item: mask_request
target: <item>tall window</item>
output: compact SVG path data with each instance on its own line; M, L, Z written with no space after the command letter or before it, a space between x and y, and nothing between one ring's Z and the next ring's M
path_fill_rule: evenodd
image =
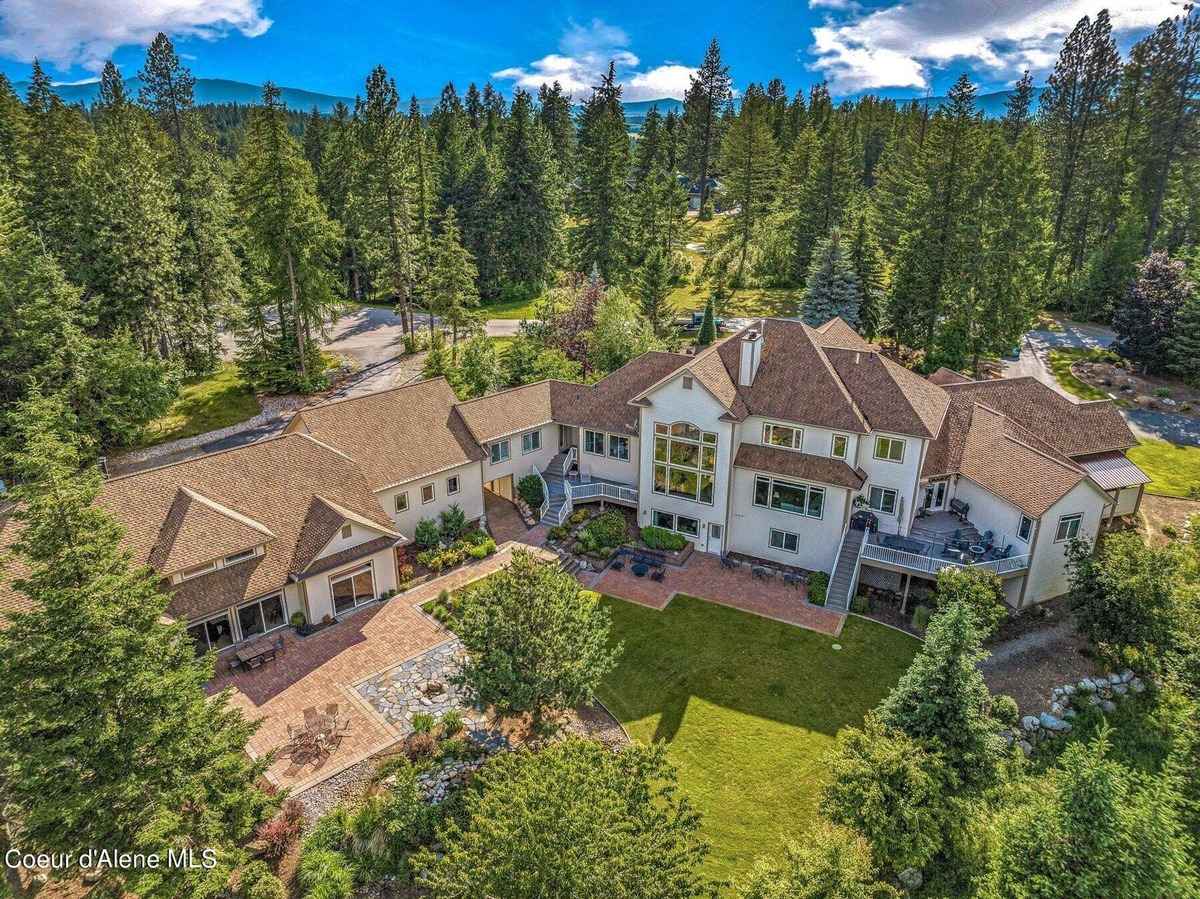
M282 594L276 594L242 606L237 610L242 639L268 632L286 624Z
M777 480L759 474L755 479L753 503L758 506L818 519L822 517L825 494L825 488Z
M608 455L612 458L622 461L629 461L629 438L622 436L609 434L608 439Z
M846 459L848 448L848 436L840 434L835 434L832 436L831 451L831 456L840 459Z
M1032 519L1022 514L1017 533L1017 537L1024 542L1028 543L1031 536L1033 525Z
M372 599L375 594L372 567L368 566L330 579L330 587L334 602L335 611L339 613L346 611Z
M533 431L522 435L522 453L526 454L537 451L541 448L541 431Z
M1076 539L1079 535L1081 524L1081 514L1072 514L1060 517L1056 531L1055 542L1064 542L1069 540Z
M899 439L886 437L876 437L874 457L879 460L903 463L905 442Z
M510 458L510 442L506 440L491 444L490 449L490 458L491 464L497 464Z
M687 422L678 422L670 425L655 423L654 466L654 492L713 505L714 495L717 434L704 431Z
M872 486L869 492L869 506L872 510L886 514L896 514L898 495L896 490L889 488Z
M766 423L763 427L763 444L790 449L801 449L803 440L803 429L771 423Z
M397 513L401 513L407 511L409 507L409 500L407 492L401 492L395 496L395 509Z
M605 455L605 436L603 432L594 431L584 429L584 452L597 455Z

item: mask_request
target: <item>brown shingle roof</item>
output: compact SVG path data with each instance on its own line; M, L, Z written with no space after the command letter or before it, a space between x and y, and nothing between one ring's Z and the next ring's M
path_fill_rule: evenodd
M539 427L553 421L552 381L541 381L509 389L457 404L457 409L476 441L482 444L506 435Z
M949 399L944 390L880 354L851 350L829 348L825 352L834 369L872 429L932 439L938 434L949 404Z
M733 464L737 467L857 490L865 483L866 477L842 460L758 444L743 443L739 448Z
M649 352L639 356L594 384L588 386L552 381L552 403L555 420L570 425L593 427L614 433L633 435L638 433L639 409L629 404L632 399L691 360L690 356L663 352Z
M146 562L163 574L170 574L228 555L246 550L274 539L274 534L262 524L225 507L182 485L177 492Z
M288 431L306 433L355 460L360 466L372 490L379 490L442 470L482 459L483 453L455 407L457 401L452 389L444 379L437 378L402 387L320 405L299 412L288 425Z
M954 402L980 402L1018 422L1039 438L1067 457L1126 449L1136 445L1137 441L1115 405L1109 400L1075 403L1033 378L1024 377L945 385L945 389Z
M837 348L873 352L879 351L879 347L871 343L860 335L844 319L837 316L815 329L819 336L818 340L821 346L827 348Z
M941 366L928 377L929 382L942 386L953 384L971 383L972 379L961 373L943 366Z

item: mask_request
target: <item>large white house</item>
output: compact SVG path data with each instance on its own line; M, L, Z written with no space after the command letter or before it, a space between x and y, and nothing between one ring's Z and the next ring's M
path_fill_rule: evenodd
M1136 512L1147 479L1124 455L1137 441L1109 401L1075 404L1032 378L975 381L944 369L925 379L894 363L838 318L817 329L792 320L764 319L698 354L647 353L592 386L548 380L460 403L442 379L312 407L297 414L281 437L107 481L97 501L124 522L133 558L157 568L172 593L171 613L188 621L199 646L218 649L283 626L297 610L314 623L374 600L397 583L397 549L411 541L418 522L457 503L470 519L483 518L485 489L508 499L523 476L537 475L547 483L543 520L557 525L580 503L602 500L636 508L640 523L680 532L702 552L743 556L830 574L829 608L845 611L860 581L907 590L914 578L931 579L943 567L980 565L1002 577L1008 602L1016 609L1060 595L1066 590L1066 547L1076 537L1092 543L1106 521ZM24 598L0 584L0 610L19 608ZM0 520L0 545L12 541L13 523Z

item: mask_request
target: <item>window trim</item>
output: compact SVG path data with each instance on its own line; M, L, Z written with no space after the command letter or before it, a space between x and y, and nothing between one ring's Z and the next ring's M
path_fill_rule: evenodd
M837 433L831 434L830 457L832 458L846 460L848 455L849 439L849 435ZM836 450L837 443L840 439L842 442L842 451L839 455Z
M654 527L680 534L694 542L698 542L705 522L700 518L689 515L665 511L660 509L651 508L651 522ZM696 523L696 529L695 533L678 529L678 518L685 518ZM659 515L670 519L670 526L659 523Z
M873 458L877 460L897 464L903 464L906 450L906 442L904 439L880 435L877 435L875 439ZM886 441L889 446L894 445L900 445L900 458L896 459L890 458L889 456L880 454L880 444Z
M871 485L868 490L868 508L872 511L880 514L896 516L899 505L900 492L897 489L879 485ZM872 495L876 490L880 491L882 495L891 494L893 498L892 507L890 511L882 508L876 508L871 501Z
M347 522L342 525L340 532L341 539L350 539L353 535L353 527L351 523Z
M355 594L353 606L348 611L358 608L374 600L378 594L377 584L374 573L374 565L369 561L367 564L327 576L327 581L332 610L334 615L345 613L337 610L334 584L346 580L351 580L365 572L369 573L371 577L371 593L369 598L359 601Z
M655 494L714 507L716 497L718 462L719 435L714 432L708 432L689 421L682 420L673 422L655 422L652 449L652 476L651 491ZM694 495L671 491L672 469L695 477L696 491ZM672 442L678 442L683 446L695 448L696 466L672 462ZM676 425L691 429L698 436L694 440L686 436L675 436L673 432ZM661 461L656 456L659 439L664 440L666 448L664 457ZM710 498L704 499L702 482L706 477L710 482ZM706 450L710 452L712 458L711 467L705 467ZM659 489L659 478L660 468L663 475L663 489Z
M804 431L802 427L770 421L764 421L762 435L762 445L793 451L802 451L803 447ZM791 431L793 436L791 445L786 445L775 443L770 439L770 433L776 429Z
M824 486L782 479L777 479L766 474L756 473L751 498L752 505L770 511L793 515L819 521L824 519L825 502L828 496L827 490ZM803 511L799 512L773 505L776 483L793 488L804 489ZM810 504L810 498L813 493L821 494L821 511L819 515L813 515L809 512ZM759 481L768 484L766 503L760 503L757 498Z
M251 547L250 549L244 550L224 557L222 567L228 567L250 559L258 555L257 547Z
M799 549L799 534L783 530L779 528L769 527L768 546L772 549L798 555ZM778 546L773 542L774 534L782 535L784 545ZM796 549L790 549L786 546L787 540L790 536L795 543Z
M197 620L186 622L185 632L190 634L192 627L204 626L206 651L223 652L237 645L238 641L233 639L234 633L233 622L229 610L225 610ZM229 630L230 642L227 646L214 649L211 640L208 635L207 624L223 617Z
M627 462L631 461L630 444L630 440L628 436L609 433L607 436L607 454L609 458L619 461ZM613 451L614 443L621 441L624 446L624 455L615 454Z
M1082 528L1082 513L1071 513L1060 516L1056 527L1054 543L1065 543L1078 538ZM1074 533L1060 536L1066 523L1069 531L1072 523L1074 526Z
M540 451L541 447L541 429L527 432L521 435L522 446L520 454L525 455ZM531 443L535 436L537 440L537 445L526 448L527 442Z
M1033 535L1034 521L1031 517L1021 514L1016 535L1016 539L1020 540L1025 543L1029 544ZM1025 525L1028 521L1028 529L1023 537L1021 532Z
M506 439L489 444L489 459L491 465L499 465L511 458L511 453L510 440ZM501 452L496 452L501 449Z
M461 486L460 481L460 476L456 475L447 477L446 482L446 495L449 496L457 495L460 491ZM453 489L450 487L453 482Z
M397 514L406 512L410 509L408 494L407 490L395 494L394 501L395 510ZM401 500L403 500L403 507L401 507Z
M421 486L421 497L422 505L430 504L436 501L436 489L434 483L431 482ZM429 499L425 498L426 489L429 491Z

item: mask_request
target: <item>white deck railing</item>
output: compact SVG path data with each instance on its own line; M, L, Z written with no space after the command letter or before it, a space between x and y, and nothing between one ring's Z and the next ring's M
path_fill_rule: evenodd
M531 466L530 473L538 478L541 484L543 492L543 501L538 510L538 515L537 519L539 523L544 518L549 507L550 499L550 494L548 486L542 474L535 466Z
M899 550L865 541L862 553L862 559L884 563L911 570L933 574L945 567L958 567L992 571L998 574L1004 574L1024 570L1029 567L1029 554L1016 555L1005 558L973 563L966 563Z
M599 497L625 503L636 505L638 501L638 490L634 488L600 481L594 481L589 483L577 484L565 483L568 496L572 502Z

